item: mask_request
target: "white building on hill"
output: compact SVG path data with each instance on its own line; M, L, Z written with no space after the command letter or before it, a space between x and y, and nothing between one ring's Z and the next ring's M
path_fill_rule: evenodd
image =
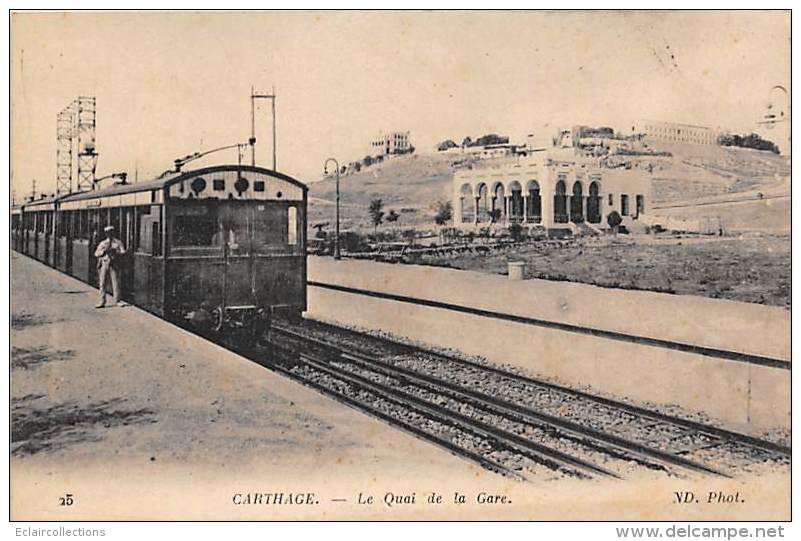
M403 154L409 152L411 147L410 136L409 132L394 131L386 134L381 133L370 142L370 147L368 153L371 156L399 154Z
M623 216L636 219L650 207L652 190L650 174L641 169L603 168L597 159L578 155L571 149L558 149L550 151L536 153L518 162L459 171L454 175L453 194L454 225L462 228L490 224L494 213L500 214L495 223L517 223L542 226L549 230L572 228L571 223L585 222L606 228L606 216L614 209Z
M636 134L644 134L646 138L657 141L672 142L706 145L716 145L720 132L709 127L686 124L649 120L641 120L632 127L632 132Z

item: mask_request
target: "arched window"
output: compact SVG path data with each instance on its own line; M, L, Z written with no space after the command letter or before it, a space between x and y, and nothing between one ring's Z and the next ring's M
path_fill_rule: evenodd
M542 219L542 204L539 184L536 180L532 180L527 183L528 203L526 211L526 219L536 223L540 223Z
M466 183L462 185L460 190L459 213L462 223L469 223L474 221L474 208L473 191L471 185Z
M589 185L589 196L587 202L587 221L591 223L601 223L601 206L600 185L599 181L595 180Z
M555 184L554 207L554 223L568 223L567 208L567 204L566 187L565 183L562 179L561 181L562 175L560 175L560 180Z
M576 181L573 186L572 191L572 195L570 209L570 221L576 223L584 222L584 210L583 187L580 181Z
M497 182L493 188L492 204L491 205L495 218L496 223L506 219L505 194L505 189L503 183Z
M478 208L478 222L488 222L490 217L489 214L490 209L489 205L490 205L487 185L482 182L477 186Z
M509 205L509 218L514 221L521 221L523 218L523 209L522 186L518 181L512 181L509 186L511 194Z

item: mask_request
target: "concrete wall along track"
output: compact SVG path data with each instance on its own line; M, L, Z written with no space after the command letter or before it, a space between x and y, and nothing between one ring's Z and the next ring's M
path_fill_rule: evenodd
M592 390L623 399L667 407L677 405L687 412L705 414L725 428L757 436L773 430L790 430L790 312L781 308L697 297L611 289L573 283L538 280L509 281L505 277L452 269L309 257L309 317L395 333L422 342L482 356L495 363L507 363L573 387Z

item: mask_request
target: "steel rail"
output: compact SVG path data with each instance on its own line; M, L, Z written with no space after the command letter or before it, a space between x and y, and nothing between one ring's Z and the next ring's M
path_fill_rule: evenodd
M777 443L702 423L669 415L630 404L539 379L510 372L498 367L446 355L428 348L406 344L388 338L372 336L370 338L410 354L425 354L444 361L485 371L519 382L534 386L542 387L598 403L613 408L622 410L633 415L648 418L660 422L665 422L696 431L701 434L725 440L725 442L743 444L768 452L778 454L789 458L792 454L791 448ZM294 334L298 339L324 341L300 334L293 330L274 325L273 329L285 333ZM356 331L345 330L351 333Z
M588 472L608 477L621 478L617 474L599 466L521 437L465 415L439 408L420 398L413 395L350 373L346 374L328 365L325 361L320 361L302 353L300 359L318 370L336 378L367 389L382 396L388 395L405 405L410 403L428 416L446 420L446 424L454 424L459 428L468 430L494 440L513 451L554 469L565 469L581 474Z
M444 449L457 456L491 471L522 481L527 480L524 476L493 460L473 451L459 446L444 438L426 431L410 423L388 414L375 407L371 406L309 379L301 377L279 363L260 363L264 366L276 371L291 379L316 390L354 409L372 416ZM404 407L414 410L416 409L404 404L398 404Z

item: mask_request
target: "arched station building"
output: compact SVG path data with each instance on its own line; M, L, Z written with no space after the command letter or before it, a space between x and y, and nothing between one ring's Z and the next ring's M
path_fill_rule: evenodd
M492 215L496 215L495 224L518 223L529 226L541 226L547 229L574 229L574 224L585 222L601 228L607 227L606 216L615 209L625 218L636 219L650 208L652 191L650 173L644 169L604 168L596 158L578 156L571 149L538 153L525 159L521 157L520 162L459 171L454 175L453 196L454 225L460 228L481 227L493 224Z

